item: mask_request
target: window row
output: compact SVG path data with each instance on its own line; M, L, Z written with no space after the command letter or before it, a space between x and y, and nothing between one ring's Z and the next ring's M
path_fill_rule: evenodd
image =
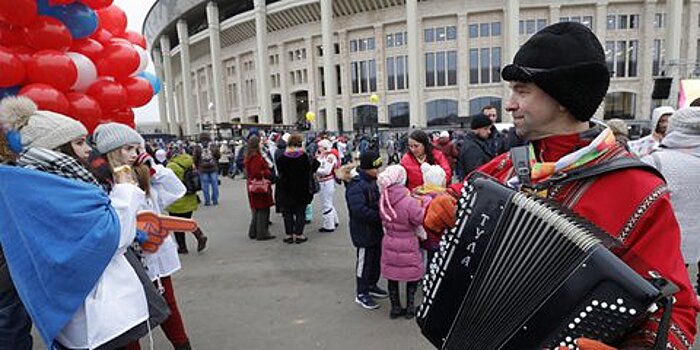
M278 72L277 74L273 74L270 76L271 80L271 88L280 88L281 86L281 82L280 75Z
M569 17L560 17L559 22L571 22L580 23L592 30L593 30L593 16L573 16Z
M308 83L308 74L307 69L302 69L290 72L290 81L292 85L304 84Z
M366 51L371 51L375 49L375 39L371 37L369 38L360 39L354 40L356 39L350 40L350 50L351 52Z
M391 33L386 35L386 47L388 48L395 47L399 47L405 45L407 45L407 32L403 31L405 32L399 32Z
M257 88L255 79L248 79L244 81L244 86L245 88L243 92L243 96L244 104L247 106L253 105L257 103Z
M469 70L470 74L469 79L469 83L472 84L496 83L501 81L500 71L501 69L501 47L494 47L492 48L474 48L469 50Z
M622 41L606 41L605 48L606 59L607 65L612 77L637 77L638 40Z
M426 87L454 86L457 85L457 52L453 50L449 51L446 51L430 53L425 53L426 61Z
M226 85L227 102L227 106L230 111L239 105L238 96L237 84L233 82L228 82Z
M468 28L469 32L469 38L488 37L492 36L495 37L501 35L501 22L489 22L491 23L486 23L470 24Z
M620 30L635 29L639 28L640 22L640 18L639 14L624 14L620 15L607 15L607 30Z
M457 39L457 30L456 26L448 26L446 27L440 27L428 28L424 29L424 40L426 43L435 42L451 41Z
M377 91L376 66L376 60L366 60L364 61L355 61L351 63L351 79L352 93L364 93L375 92Z
M528 34L532 34L542 29L548 25L548 20L540 18L541 19L537 19L519 20L519 35Z
M402 55L404 56L388 57L386 60L387 82L387 90L390 91L408 89L408 55Z
M243 67L244 71L251 71L255 69L254 62L255 61L250 60L243 63Z
M323 46L321 45L317 45L319 46L316 46L318 57L322 57L324 52ZM340 46L338 43L334 43L334 50L335 54L340 54Z
M269 64L271 65L275 65L279 64L279 56L278 54L274 54L269 56Z
M325 77L324 70L323 66L318 68L318 73L321 89L321 96L325 96L326 95L325 88ZM335 65L336 74L337 94L340 95L342 94L341 73L341 70L340 65Z
M288 55L290 63L291 62L297 60L301 60L306 59L306 49L304 48L300 48L302 49L299 49L288 51Z

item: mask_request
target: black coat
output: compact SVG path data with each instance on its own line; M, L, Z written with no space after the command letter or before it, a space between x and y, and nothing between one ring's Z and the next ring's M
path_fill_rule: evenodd
M460 151L458 165L461 174L465 176L489 161L494 157L494 153L490 148L486 141L478 137L474 133L470 132L465 138Z
M379 200L380 196L378 187L375 179L371 178L363 171L358 169L359 175L356 176L347 184L345 196L350 218L350 233L354 247L364 248L377 246L381 244L383 233L382 223L379 214Z
M306 206L310 203L313 197L309 189L310 178L312 173L311 164L310 160L306 153L302 153L298 157L294 157L284 152L277 160L278 181L276 187L278 205L283 208L290 207Z

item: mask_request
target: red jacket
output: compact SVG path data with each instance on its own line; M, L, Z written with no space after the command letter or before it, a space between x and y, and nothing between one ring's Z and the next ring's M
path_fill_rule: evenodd
M643 276L648 276L648 271L652 270L673 281L681 290L675 296L677 300L673 307L672 322L668 341L677 349L689 349L694 341L696 330L696 318L700 307L691 286L680 250L680 232L664 181L651 173L640 169L627 169L599 176L595 180L569 184L549 190L549 196L595 224L622 242L625 248L619 257ZM578 134L551 137L533 143L540 160L553 161L589 143L592 139L584 139ZM510 156L508 152L497 157L477 170L504 182L514 176ZM641 329L626 340L625 345L633 346L640 344L647 346L653 344L660 315L654 315ZM593 162L596 163L618 157L633 157L620 146Z
M440 137L434 144L435 148L441 151L446 158L452 169L454 169L456 165L456 161L459 155L459 151L453 142L451 142L449 138L445 137Z
M244 165L247 176L247 185L251 179L260 179L269 178L271 175L271 171L268 166L262 155L259 153L245 159ZM265 209L271 207L274 203L271 189L269 193L265 194L252 193L248 192L249 206L254 209Z
M423 184L423 176L420 168L420 164L412 154L411 152L407 152L400 161L400 163L405 169L407 173L407 188L412 191L415 188ZM432 153L436 164L440 166L445 171L447 184L450 184L452 177L450 165L442 152L436 149L433 149Z

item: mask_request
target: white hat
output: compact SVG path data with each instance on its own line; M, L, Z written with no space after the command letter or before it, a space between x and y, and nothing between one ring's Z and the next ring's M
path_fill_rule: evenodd
M678 131L687 134L700 135L700 107L685 107L687 108L682 108L676 111L669 120L669 132L674 131Z
M424 162L421 166L421 171L423 176L423 180L424 184L429 184L436 185L442 187L446 187L446 174L444 170L438 165L431 165Z
M325 150L329 150L332 148L332 144L329 140L325 139L323 139L318 142L318 146L323 149Z
M441 139L442 137L449 138L449 136L450 136L448 131L442 131L440 134Z
M155 158L158 162L163 163L167 160L167 153L166 151L162 149L158 149L155 153Z

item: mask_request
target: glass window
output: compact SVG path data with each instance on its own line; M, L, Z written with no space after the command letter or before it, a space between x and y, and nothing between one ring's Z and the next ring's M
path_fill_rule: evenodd
M357 129L362 129L368 126L376 126L378 122L378 107L371 105L364 105L353 108L353 112L354 126Z
M490 35L490 24L488 23L481 23L480 26L480 37L489 37Z
M368 91L368 72L367 61L360 61L360 93L364 93Z
M458 101L444 99L442 100L437 100L426 103L427 117L427 122L428 126L442 125L446 125L457 121L458 105Z
M457 30L456 26L449 26L445 29L447 30L446 36L447 34L447 40L456 40L457 36Z
M606 25L607 30L615 30L616 28L616 16L614 15L608 15L607 18L607 27Z
M638 14L634 14L629 16L629 28L631 29L635 29L639 28L639 16Z
M501 22L492 22L491 25L491 32L492 36L500 36L501 34Z
M469 37L472 38L478 38L478 25L476 24L470 24L469 27Z
M426 53L426 85L427 87L431 87L435 86L435 54L433 53Z
M317 53L318 57L322 57L323 55L323 47L321 46L317 46Z
M537 31L538 31L542 29L547 26L547 19L538 19L537 22Z
M522 21L521 19L519 22L519 34L521 35L525 34L524 23L523 19Z
M479 82L478 67L478 49L470 49L469 52L469 78L470 84L478 84Z
M490 48L481 48L480 51L480 71L481 77L480 81L483 85L483 83L490 83L490 69L489 65L490 61Z
M582 24L589 28L590 29L592 29L593 23L593 17L591 16L583 16Z
M407 39L407 37L404 33L398 32L394 34L395 42L395 46L400 46L404 45L404 39Z
M621 119L634 119L636 107L636 94L628 92L611 92L606 95L605 100L605 104L604 119L620 118Z
M334 43L334 50L335 54L340 54L340 47L339 43Z
M391 91L395 89L395 82L394 61L394 57L390 57L386 59L387 65L387 90Z
M662 28L664 27L663 14L661 13L656 13L654 17L654 24L653 22L654 28Z
M358 48L357 41L355 40L351 40L350 43L350 48L351 52L356 52Z
M633 40L629 42L628 55L628 77L637 77L637 67L638 45L638 40Z
M356 62L352 62L351 65L351 71L352 91L354 94L359 93L358 74L358 63Z
M560 17L559 21L560 23L563 22L567 22L569 21L569 17Z
M445 41L446 39L445 27L439 27L435 29L435 38L437 42Z
M662 40L660 39L655 39L653 44L652 51L653 62L652 63L652 76L656 76L660 75L661 60Z
M492 81L495 82L500 82L501 80L500 69L501 71L501 48L499 47L493 47L492 50Z
M536 29L536 21L534 20L526 20L526 33L529 34L535 33Z
M393 34L389 34L387 35L386 36L386 46L389 47L393 47L394 45Z
M319 67L318 70L318 75L320 83L321 89L321 96L325 96L325 82L324 71L323 67Z
M371 92L375 92L377 91L376 66L376 61L374 60L370 60L368 61L369 71L369 75L370 79L369 84L369 91Z
M359 51L366 51L367 49L367 39L360 39L359 41L358 39L359 47Z
M473 99L469 101L469 114L474 115L480 113L483 107L489 105L496 107L496 110L499 111L501 110L501 98L493 96L495 97L481 97Z
M370 50L374 50L375 48L375 39L373 38L368 38L367 41L367 49Z
M627 29L628 27L628 16L626 15L619 15L618 22L618 29Z
M447 60L448 78L447 85L452 86L457 85L457 51L448 51L447 56Z
M605 47L605 51L607 68L611 75L612 76L614 76L615 48L615 42L613 41L606 41Z
M581 21L581 17L579 16L572 16L570 20L571 22L580 23Z
M397 89L402 89L406 88L407 79L404 78L405 71L405 67L406 57L408 56L399 56L396 61L397 65L396 64L397 80Z
M435 41L434 36L434 28L428 28L424 30L424 41L427 42L433 42Z
M389 121L392 127L409 127L410 118L409 113L410 115L409 102L399 102L389 105L388 107Z
M616 56L616 62L615 77L624 77L626 72L625 69L625 59L627 51L627 41L618 41L617 44L615 56Z
M342 94L342 88L341 69L340 65L336 65L336 78L337 94L340 95Z
M437 82L437 86L445 86L446 84L445 57L445 52L437 52L436 55L436 60Z

